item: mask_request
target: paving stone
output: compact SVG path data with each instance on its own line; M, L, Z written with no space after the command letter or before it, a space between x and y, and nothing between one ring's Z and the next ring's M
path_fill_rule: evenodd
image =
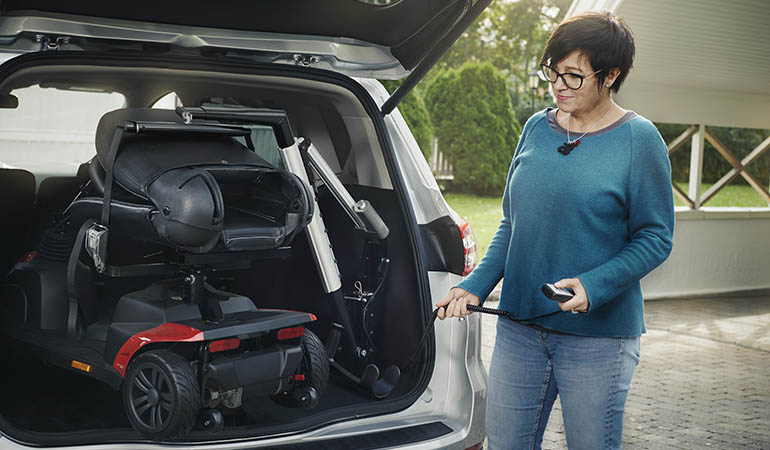
M623 443L624 449L635 450L678 449L770 449L770 296L703 298L649 301L644 304L648 333L642 337L641 361L634 376L626 407ZM557 399L545 433L542 448L547 450L566 449L560 403ZM488 368L494 342L496 317L484 315L482 357Z

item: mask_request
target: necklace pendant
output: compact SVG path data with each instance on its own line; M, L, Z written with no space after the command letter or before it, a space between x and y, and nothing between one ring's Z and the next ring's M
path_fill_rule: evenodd
M569 154L573 149L579 145L580 141L581 140L577 140L572 142L568 141L566 142L557 149L558 152L565 156Z

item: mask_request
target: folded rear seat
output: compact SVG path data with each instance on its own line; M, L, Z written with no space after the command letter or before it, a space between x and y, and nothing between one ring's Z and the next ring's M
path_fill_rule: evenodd
M4 169L0 170L0 209L4 217L0 226L0 269L4 275L13 265L18 258L26 252L33 248L33 227L35 219L35 194L36 184L35 177L31 172L20 169Z
M88 162L80 165L76 176L53 176L44 178L41 182L37 192L36 203L38 226L44 229L56 223L66 209L77 195L88 180Z

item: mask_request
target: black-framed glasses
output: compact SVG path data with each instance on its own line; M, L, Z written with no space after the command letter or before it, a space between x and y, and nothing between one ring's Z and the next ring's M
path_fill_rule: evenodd
M584 80L589 77L601 72L601 70L585 75L574 73L560 73L551 67L545 64L541 64L539 74L542 79L553 84L560 78L566 87L573 90L577 90L581 88Z

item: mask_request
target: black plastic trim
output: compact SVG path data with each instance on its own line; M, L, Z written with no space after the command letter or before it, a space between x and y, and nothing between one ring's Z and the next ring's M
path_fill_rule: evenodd
M374 433L359 435L304 444L294 444L266 447L265 450L364 450L384 448L390 448L417 443L437 438L452 432L453 430L442 422L432 422L432 423Z
M296 345L283 344L253 352L228 354L214 354L210 356L210 361L205 367L205 372L207 379L216 381L218 387L223 390L235 389L241 387L249 387L249 395L254 395L254 390L258 389L263 394L268 395L277 393L284 384L286 379L299 368L302 357L302 349L297 339Z
M458 275L462 275L464 270L464 249L460 232L454 220L449 216L443 216L431 222L419 226L425 241L426 269L430 271L447 271Z
M391 448L408 445L435 439L453 432L454 430L442 422L432 422L425 424L379 432L363 434L328 440L298 444L288 444L277 446L257 447L261 450L370 450L382 448ZM136 440L136 433L132 430L125 429L118 431L103 433L93 430L89 430L60 433L46 433L30 432L18 429L0 414L0 429L5 430L4 437L17 442L16 438L8 434L6 430L10 430L27 442L38 441L40 446L63 446L62 441L69 442L82 442L89 439L96 444L120 444L124 445L129 442L149 442ZM201 445L182 442L174 446L178 448L186 448L192 445ZM241 444L240 448L249 449Z
M422 235L419 231L411 200L407 194L402 172L396 170L395 153L378 106L366 90L354 80L340 73L308 67L274 65L240 61L224 58L212 58L208 60L138 54L57 51L32 53L19 56L0 65L0 83L13 72L29 67L36 67L47 64L66 65L97 65L103 67L141 67L245 74L249 75L286 76L333 84L347 89L356 96L372 119L394 190L400 200L399 204L406 222L408 235L403 237L411 243L423 307L419 310L421 322L427 327L432 313L431 298L427 273L420 249L425 248ZM433 372L435 361L435 334L430 332L426 346L427 357L425 369L411 392L397 399L380 401L338 409L317 415L311 420L296 421L293 426L304 431L353 418L359 418L400 411L410 407L425 389ZM73 438L80 441L65 444L58 440L55 445L73 445L85 441L91 443L101 440L92 432L84 434L74 434ZM22 433L31 442L40 442L38 434ZM54 438L46 438L45 442L52 442Z
M94 350L82 345L67 340L66 336L53 333L38 333L21 329L11 330L11 333L20 333L12 337L15 341L12 345L27 355L41 361L45 361L50 364L61 369L74 372L101 382L116 390L120 388L123 378L119 373L102 358L93 358L97 354ZM72 360L91 365L89 372L84 372L71 367Z
M281 311L271 317L265 317L261 312L274 311L263 309L255 312L246 312L234 314L235 323L227 323L227 319L224 323L216 324L210 323L201 319L179 322L203 331L203 340L214 340L232 337L242 335L248 335L304 325L313 322L311 314L286 311Z

